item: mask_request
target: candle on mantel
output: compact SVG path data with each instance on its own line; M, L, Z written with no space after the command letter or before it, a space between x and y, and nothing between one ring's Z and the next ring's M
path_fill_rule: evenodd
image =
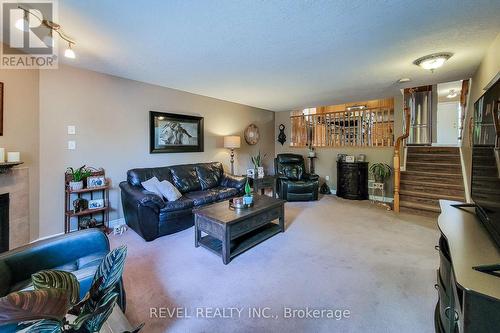
M7 162L20 162L20 152L8 152L7 155Z
M5 148L0 148L0 163L4 163L5 161Z

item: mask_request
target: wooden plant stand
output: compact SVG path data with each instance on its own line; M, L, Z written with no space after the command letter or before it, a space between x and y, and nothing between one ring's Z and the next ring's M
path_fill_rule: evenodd
M98 187L89 188L85 188L78 190L73 190L69 188L69 183L72 179L70 174L65 173L65 210L64 214L65 218L65 233L80 230L80 219L87 216L94 217L101 217L97 222L96 227L103 229L103 231L108 232L109 230L108 224L109 222L109 191L110 185L108 179L106 179L106 185ZM100 199L104 199L104 207L93 209L86 209L82 211L75 212L73 208L73 201L78 198L82 198L87 200ZM104 169L98 169L88 168L94 170L91 176L105 176L105 173ZM72 229L71 226L72 219L76 219L76 229ZM84 181L84 182L86 186L86 181Z

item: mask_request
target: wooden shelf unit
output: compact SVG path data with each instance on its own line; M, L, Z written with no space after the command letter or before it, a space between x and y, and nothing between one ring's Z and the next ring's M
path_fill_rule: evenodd
M77 194L80 193L85 193L104 190L109 189L109 185L107 184L108 185L98 187L88 188L84 188L79 190L75 190L69 189L69 187L66 188L66 192L69 193Z
M65 233L80 230L80 219L87 216L94 217L97 213L101 219L97 221L97 227L108 230L109 216L109 212L110 208L109 203L109 194L110 184L108 179L106 179L106 185L97 187L78 189L80 190L73 190L69 188L69 183L71 180L71 175L65 173L65 209L64 213L65 221ZM73 201L78 198L82 198L87 200L100 199L104 199L104 208L86 209L76 213L73 208ZM91 176L105 176L105 172L104 169L100 169L88 168L93 170ZM76 219L76 228L72 227L72 220ZM86 179L83 184L86 185Z
M70 210L71 211L66 211L66 215L70 217L78 216L82 216L89 215L100 212L106 211L110 208L107 206L106 207L93 209L88 209L75 213L74 211Z

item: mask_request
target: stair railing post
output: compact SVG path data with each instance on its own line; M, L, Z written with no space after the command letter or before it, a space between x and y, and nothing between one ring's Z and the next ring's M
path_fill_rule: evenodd
M394 150L394 156L393 160L394 170L394 211L398 213L400 212L400 199L399 197L401 172L400 167L400 154L401 146L404 140L409 137L410 123L410 111L408 107L404 107L404 126L405 130L403 135L397 138L395 143Z

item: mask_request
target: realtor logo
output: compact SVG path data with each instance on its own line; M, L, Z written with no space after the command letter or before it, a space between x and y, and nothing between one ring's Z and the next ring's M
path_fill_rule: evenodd
M1 13L2 20L1 29L2 42L1 47L1 57L0 68L5 69L53 69L57 68L57 40L53 34L53 30L47 27L54 24L56 12L56 2L49 0L40 1L38 0L32 0L28 2L18 1L2 0Z

